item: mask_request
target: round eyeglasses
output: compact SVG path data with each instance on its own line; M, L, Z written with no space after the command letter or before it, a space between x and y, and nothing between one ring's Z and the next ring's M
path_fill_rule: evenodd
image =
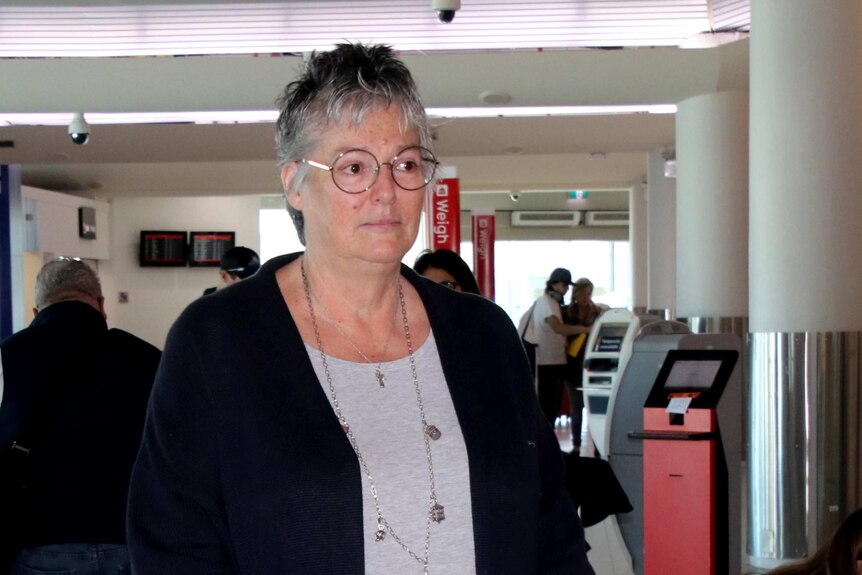
M303 158L301 162L316 168L329 171L336 186L342 191L349 194L360 194L370 189L377 180L382 165L389 165L394 183L403 189L411 191L423 188L432 180L438 164L433 152L421 146L411 146L402 150L389 162L380 163L370 151L359 149L352 149L339 154L330 166Z

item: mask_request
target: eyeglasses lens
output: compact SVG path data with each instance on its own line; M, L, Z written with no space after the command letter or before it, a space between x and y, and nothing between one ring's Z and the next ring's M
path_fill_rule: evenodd
M332 166L332 176L335 183L340 189L348 193L362 193L373 185L379 174L380 165L374 155L364 150L351 150L341 155ZM422 188L430 182L436 169L436 160L430 151L417 145L403 150L390 162L385 164L390 166L393 179L398 186L406 190L416 190Z

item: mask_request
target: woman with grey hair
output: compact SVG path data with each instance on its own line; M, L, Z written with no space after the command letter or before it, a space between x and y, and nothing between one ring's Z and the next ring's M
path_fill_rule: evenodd
M270 260L251 279L191 304L171 330L150 407L147 429L131 485L129 529L134 572L140 575L171 573L351 574L592 573L585 556L582 527L561 483L563 470L559 447L536 402L526 356L507 314L492 303L423 280L400 262L415 240L425 196L437 165L422 104L410 73L389 47L344 44L329 52L315 53L282 97L276 137L284 192L305 251Z

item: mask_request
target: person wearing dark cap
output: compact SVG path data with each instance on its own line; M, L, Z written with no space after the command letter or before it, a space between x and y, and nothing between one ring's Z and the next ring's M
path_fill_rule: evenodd
M534 304L531 312L535 341L538 345L536 352L538 371L537 377L539 402L546 417L553 427L559 413L565 381L567 365L565 346L567 336L588 333L588 327L567 325L563 322L562 311L563 298L572 284L572 277L570 271L564 268L555 268L547 279L545 293L538 298Z
M256 273L260 266L260 260L257 253L249 248L241 246L237 246L227 250L221 258L219 275L221 281L218 286L209 288L205 290L203 295L209 295L224 287L238 282Z

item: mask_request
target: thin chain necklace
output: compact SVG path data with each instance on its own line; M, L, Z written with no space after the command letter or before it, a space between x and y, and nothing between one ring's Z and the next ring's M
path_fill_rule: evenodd
M366 363L370 364L375 363L365 354L359 348L341 327L338 322L331 317L323 303L316 297L316 294L312 294L312 298L318 303L322 315L329 323L333 325L338 332L363 359ZM375 366L375 377L379 387L384 389L385 385L385 375L382 370L382 360ZM385 357L388 351L391 338L388 337L380 356Z
M398 545L423 567L423 575L429 575L429 554L432 523L439 523L445 519L444 508L437 500L433 461L430 444L431 439L438 440L442 433L435 427L427 424L415 360L402 284L398 282L398 296L412 376L423 432L423 438L428 466L430 490L428 515L426 521L423 552L421 557L406 545L382 513L382 509L374 479L339 404L321 339L312 301L313 297L309 280L305 269L303 257L300 261L302 279L311 322L335 413L355 453L369 484L369 488L375 505L377 528L375 535L375 542L383 541L388 532Z

